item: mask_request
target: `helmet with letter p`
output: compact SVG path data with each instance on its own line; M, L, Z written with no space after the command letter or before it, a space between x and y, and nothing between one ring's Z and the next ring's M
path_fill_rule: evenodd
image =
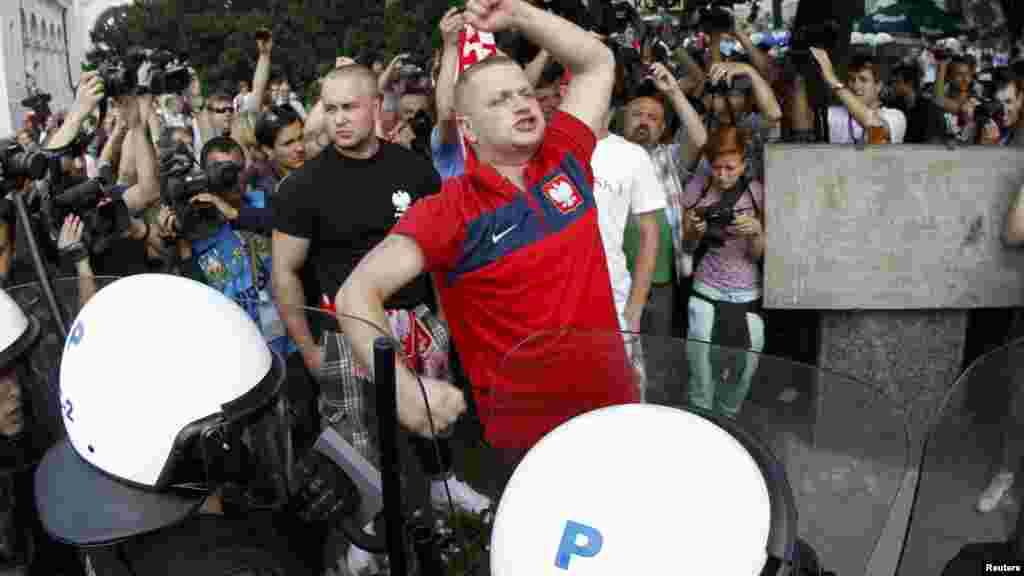
M47 451L35 475L36 506L45 529L59 540L83 547L109 544L178 524L197 511L212 493L248 509L275 509L287 501L291 448L282 389L284 361L268 347L257 325L237 303L204 284L171 275L141 274L120 279L98 291L80 310L67 336L59 370L61 416L68 436Z

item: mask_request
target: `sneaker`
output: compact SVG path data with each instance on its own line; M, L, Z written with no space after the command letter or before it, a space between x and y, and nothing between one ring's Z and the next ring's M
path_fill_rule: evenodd
M444 486L446 482L451 495L453 505L478 515L491 506L491 502L489 498L479 493L466 483L452 475L445 480L436 480L431 482L430 494L432 503L435 509L448 510L448 499Z
M977 505L978 511L982 513L988 513L996 509L1004 499L1013 484L1014 478L1014 474L1009 472L1001 472L994 477L989 485L982 493L979 498Z

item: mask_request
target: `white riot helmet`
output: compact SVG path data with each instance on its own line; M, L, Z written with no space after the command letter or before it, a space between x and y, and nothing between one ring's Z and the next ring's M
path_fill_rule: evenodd
M616 576L624 574L718 574L730 576L796 574L796 512L785 474L766 446L734 422L688 410L652 404L625 404L595 410L571 419L544 436L520 461L502 495L491 535L491 576L545 575ZM803 562L813 567L810 556Z
M287 498L288 452L290 445L281 390L284 374L283 360L270 350L254 321L233 300L198 282L170 275L142 274L120 279L97 292L80 311L66 339L60 369L60 404L67 437L47 452L36 474L36 505L45 529L60 540L83 546L109 543L176 524L197 509L212 488L222 489L224 498L259 507L277 507Z
M38 338L40 330L38 321L32 316L25 313L15 300L4 291L0 290L0 370L5 369L23 356L32 346Z

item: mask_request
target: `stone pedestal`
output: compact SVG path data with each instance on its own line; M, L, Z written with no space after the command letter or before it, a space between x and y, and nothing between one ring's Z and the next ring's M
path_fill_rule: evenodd
M968 314L967 310L879 310L875 311L822 311L820 315L819 366L824 370L833 371L880 387L883 394L895 400L909 418L912 457L916 458L928 426L941 407L942 399L959 374L962 365ZM821 395L827 395L829 390L820 390Z

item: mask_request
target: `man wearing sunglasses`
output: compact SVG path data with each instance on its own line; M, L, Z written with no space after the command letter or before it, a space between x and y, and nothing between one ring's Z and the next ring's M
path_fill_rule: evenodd
M230 136L230 128L234 115L233 98L225 92L216 92L204 101L200 96L193 94L192 102L197 104L197 116L193 121L193 138L195 149L200 150L208 140L218 136Z

